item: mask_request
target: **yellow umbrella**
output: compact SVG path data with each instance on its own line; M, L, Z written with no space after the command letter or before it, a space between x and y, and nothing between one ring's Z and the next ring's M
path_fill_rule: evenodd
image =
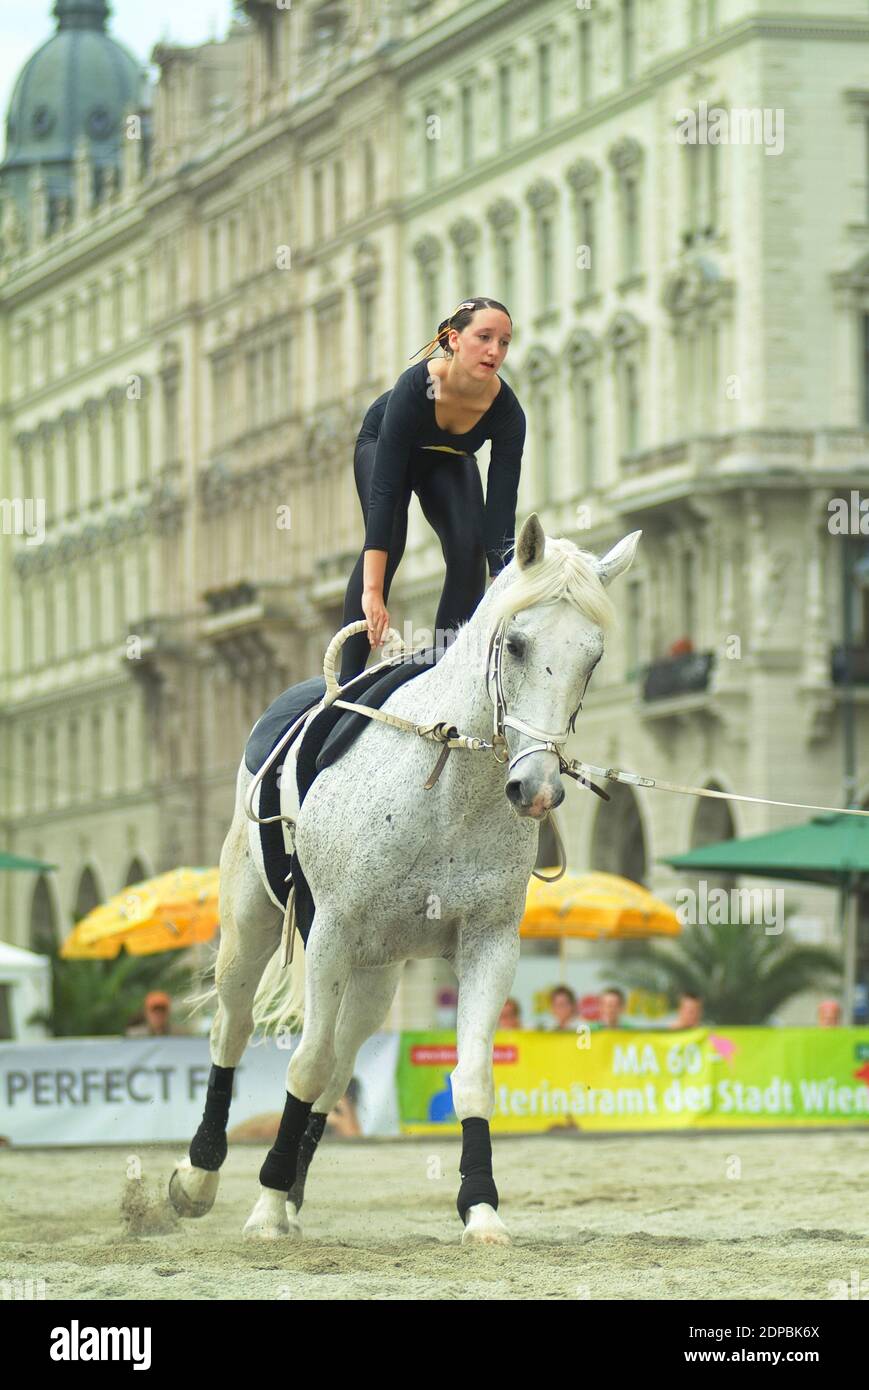
M188 947L211 938L218 924L218 868L178 868L141 883L129 886L83 918L60 948L64 958L114 958L124 946L131 955L142 955Z
M526 899L526 909L520 927L520 936L530 938L576 937L596 939L639 939L654 935L676 936L681 928L675 911L640 885L618 876L606 873L593 872L576 876L565 875L555 883L548 883L536 878L531 878Z

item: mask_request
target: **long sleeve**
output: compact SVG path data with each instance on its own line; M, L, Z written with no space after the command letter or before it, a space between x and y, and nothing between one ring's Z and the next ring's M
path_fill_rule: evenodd
M526 417L517 400L513 409L497 432L492 437L490 461L488 470L484 528L487 559L490 575L494 578L506 564L515 541L515 518L522 457L526 433Z
M390 394L382 421L375 454L364 549L389 550L396 507L403 490L411 452L420 428L421 405L414 390L410 373L406 372L399 378Z

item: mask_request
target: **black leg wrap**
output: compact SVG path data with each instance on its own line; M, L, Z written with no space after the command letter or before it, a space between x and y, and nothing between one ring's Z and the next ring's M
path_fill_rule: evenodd
M311 1112L306 1130L300 1141L298 1150L296 1178L289 1193L289 1200L293 1202L298 1212L302 1208L307 1172L311 1161L324 1131L326 1122L326 1113Z
M190 1160L193 1166L214 1172L220 1168L227 1154L226 1132L233 1086L234 1068L225 1068L212 1065L209 1080L203 1118L190 1145Z
M259 1180L262 1186L289 1193L296 1179L297 1159L300 1142L305 1132L313 1102L302 1102L287 1092L287 1098L276 1141L267 1155L259 1175Z
M484 1202L498 1210L498 1195L492 1172L492 1155L489 1122L482 1118L472 1117L462 1121L463 1143L460 1171L462 1181L457 1201L457 1211L465 1224L468 1209L473 1205Z

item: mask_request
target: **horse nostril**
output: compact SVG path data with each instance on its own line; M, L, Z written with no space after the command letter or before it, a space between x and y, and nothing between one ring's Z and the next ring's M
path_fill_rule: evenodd
M556 793L553 799L552 805L552 809L556 808L561 804L565 796L564 788L560 788Z
M506 794L511 803L516 804L520 803L522 798L521 784L521 779L507 781L506 788Z

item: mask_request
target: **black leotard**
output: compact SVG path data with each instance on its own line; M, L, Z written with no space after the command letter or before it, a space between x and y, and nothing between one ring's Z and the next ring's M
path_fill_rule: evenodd
M431 378L427 361L423 361L401 373L393 389L379 397L369 409L362 428L367 435L376 432L378 437L364 549L388 550L395 508L402 490L412 448L449 448L463 455L474 454L487 438L492 440L485 508L484 543L491 575L503 569L505 552L511 548L514 538L516 505L526 427L525 415L511 387L502 379L499 394L477 424L465 434L455 435L441 429L436 422L434 393L430 388Z
M486 563L493 576L502 569L514 544L516 500L526 425L524 413L512 390L502 378L499 395L474 429L462 435L451 435L434 424L434 398L428 396L429 368L425 361L402 374L393 390L378 398L367 410L354 452L355 480L366 524L366 540L346 588L343 625L363 618L362 605L365 549L387 550L383 590L384 602L405 549L410 495L416 491L423 513L440 540L446 567L444 585L435 621L435 642L439 644L454 636L458 624L469 620L484 594ZM340 679L342 685L364 669L371 650L366 631L343 643ZM474 452L487 437L493 439L486 500Z

